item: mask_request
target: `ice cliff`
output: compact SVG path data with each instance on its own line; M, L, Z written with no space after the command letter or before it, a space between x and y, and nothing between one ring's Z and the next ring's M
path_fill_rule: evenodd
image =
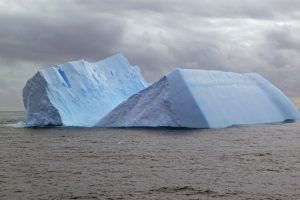
M138 67L131 66L126 58L119 54L110 57L98 62L92 63L83 60L71 62L64 64L40 70L27 82L23 90L23 101L26 111L25 124L28 126L46 126L50 125L81 126L92 126L116 106L132 95L147 87L147 84L141 75Z
M98 122L96 126L105 127L176 127L199 128L221 128L233 125L246 124L255 124L279 122L287 120L294 120L300 118L299 112L287 97L277 88L261 76L253 73L247 74L240 74L228 72L198 70L176 69L165 76L160 80L147 88L134 95L124 102L119 105Z

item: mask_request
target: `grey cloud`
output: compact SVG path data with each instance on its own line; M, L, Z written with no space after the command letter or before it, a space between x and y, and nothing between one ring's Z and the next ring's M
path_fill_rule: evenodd
M300 65L300 50L299 39L300 29L299 25L295 26L280 25L278 26L274 26L263 33L263 39L259 45L255 48L257 53L256 57L260 59L265 64L257 71L269 79L290 96L299 96L300 92L300 88L298 87L300 80L299 81Z
M280 50L294 50L298 52L300 52L300 34L299 36L300 31L298 28L298 30L291 27L288 27L284 26L282 27L278 27L278 28L274 30L270 30L266 35L266 40L267 42L272 48Z
M272 29L266 31L265 35L265 39L263 45L265 52L263 58L269 61L270 66L273 66L273 68L292 68L296 69L300 71L299 64L300 66L300 36L299 38L300 31L300 27L282 26L277 26Z
M100 56L112 54L116 49L116 47L122 38L123 25L122 21L117 19L104 17L92 18L69 17L67 20L57 21L46 21L32 17L25 18L21 16L10 19L0 17L1 34L0 45L0 53L2 58L14 60L14 59L49 62L54 60L61 61L67 59L76 59L83 57L89 59L95 59Z
M166 0L162 1L158 0L147 1L133 0L124 1L112 0L97 1L89 0L83 1L77 0L77 4L89 10L96 10L104 12L125 13L131 12L138 13L144 13L149 14L154 13L158 13L166 15L184 15L214 18L246 18L271 19L280 17L281 18L289 18L291 15L295 17L299 12L300 6L298 0L288 0L284 1L276 0L268 0L264 1L256 0L229 0L221 1L203 0L199 1L189 0L184 1L176 0Z

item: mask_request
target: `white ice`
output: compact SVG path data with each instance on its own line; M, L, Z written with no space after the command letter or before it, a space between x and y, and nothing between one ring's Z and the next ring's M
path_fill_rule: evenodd
M137 66L131 66L126 58L119 54L110 57L98 62L92 63L82 60L71 62L65 64L43 69L36 73L27 83L23 91L23 100L26 111L26 115L25 122L27 126L41 126L54 125L77 126L92 126L116 106L123 101L132 95L147 87L147 84L143 78Z
M118 106L102 119L98 122L96 126L105 127L132 127L136 126L149 127L176 127L199 128L220 128L243 124L256 124L280 122L287 120L295 120L300 118L299 111L281 91L268 81L258 74L240 74L228 72L184 69L176 69L148 88L134 95Z

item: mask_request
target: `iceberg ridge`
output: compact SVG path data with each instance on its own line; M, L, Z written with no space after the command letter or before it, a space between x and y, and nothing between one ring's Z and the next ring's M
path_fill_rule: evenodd
M119 105L98 122L95 126L104 127L175 127L198 128L220 128L243 124L257 124L279 122L287 120L295 120L300 118L299 111L281 91L268 81L258 74L240 74L229 72L183 69L176 69L171 72L154 84L134 95L124 102Z

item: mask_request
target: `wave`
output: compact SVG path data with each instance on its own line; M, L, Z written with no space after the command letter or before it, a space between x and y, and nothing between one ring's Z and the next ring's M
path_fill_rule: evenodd
M5 127L18 128L23 128L27 127L25 123L23 122L25 121L17 121L19 122L5 124L1 124L1 126Z

